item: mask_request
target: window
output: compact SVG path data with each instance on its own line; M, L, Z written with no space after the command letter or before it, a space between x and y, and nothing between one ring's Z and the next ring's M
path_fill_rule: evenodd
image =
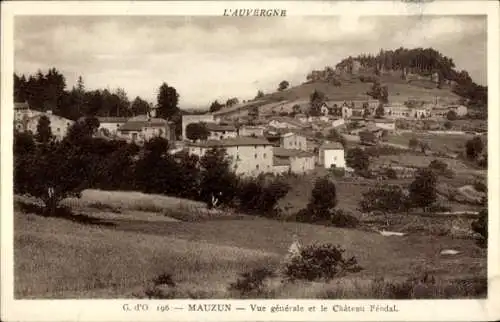
M255 154L254 157L257 158L257 154Z
M266 158L266 153L264 153L263 156L263 158Z
M60 132L60 128L57 128L57 132Z
M259 165L257 163L256 167L257 171L259 169Z
M120 126L120 124L116 124L117 128L121 127Z

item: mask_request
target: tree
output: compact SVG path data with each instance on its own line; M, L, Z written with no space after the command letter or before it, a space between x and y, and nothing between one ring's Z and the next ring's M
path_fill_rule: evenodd
M385 213L393 213L401 211L403 207L404 201L406 197L403 190L400 186L394 185L379 185L362 194L362 200L360 201L360 205L361 211L366 212L377 211L381 211Z
M344 148L346 147L346 140L344 136L339 133L336 129L331 129L328 134L327 138L332 141L341 143ZM319 133L321 133L320 131Z
M46 115L42 115L39 119L38 121L37 128L37 132L35 136L37 142L45 144L50 142L53 138L52 132L51 129L51 124L50 120Z
M474 160L480 155L484 148L484 145L481 139L481 137L477 136L474 137L466 142L466 153L467 157L471 160Z
M147 115L150 111L150 105L149 103L138 96L133 100L131 107L131 111L134 116L141 115Z
M62 141L40 146L36 148L35 152L25 155L15 161L22 164L23 169L19 164L15 166L14 188L16 193L29 194L42 200L45 206L45 214L50 215L56 215L56 209L60 202L65 198L71 196L79 197L82 190L88 187L92 180L93 170L96 164L96 161L92 154L66 141Z
M413 206L416 207L421 207L425 211L426 208L436 201L437 197L437 188L436 190L437 177L431 169L427 168L422 168L424 169L419 169L414 180L409 187L409 197Z
M309 216L308 221L314 222L320 220L327 220L331 218L332 212L331 212L335 207L337 203L337 199L336 190L335 184L326 177L321 178L317 179L311 193L311 196L308 204L305 210Z
M372 145L378 144L377 143L377 138L375 134L373 132L369 131L363 131L359 133L359 135L361 144Z
M97 131L99 127L99 122L97 118L93 117L88 117L77 121L73 125L69 127L68 131L64 140L73 143L71 144L79 145L84 142L87 141L93 137Z
M257 94L255 98L258 99L262 98L262 96L263 98L265 94L264 93L262 90L258 90Z
M325 94L322 92L317 90L313 90L315 91L310 95L311 115L313 116L317 116L321 114L320 109L321 105L325 102L326 98Z
M445 121L443 125L445 129L449 130L450 129L454 126L453 125L450 121Z
M239 103L239 99L235 97L233 98L231 98L226 101L226 106L229 107L236 105Z
M278 91L282 91L286 90L289 86L290 85L288 81L284 80L280 82L278 87Z
M457 120L458 116L456 112L452 110L450 110L446 115L448 121L453 121Z
M383 104L379 104L375 111L375 117L377 118L381 118L383 117L385 113Z
M207 139L209 135L209 131L207 129L206 125L202 123L191 123L187 125L186 130L186 134L187 138L194 141L201 140L205 140Z
M170 120L176 115L180 113L180 110L178 106L179 96L175 88L170 86L164 83L160 87L157 96L157 117Z
M472 230L480 236L477 242L479 246L485 248L487 247L488 233L488 210L486 209L482 209L479 213L479 215L478 219L472 222L471 226Z
M223 108L224 105L220 104L217 100L212 103L211 104L209 109L210 113L213 113L218 111Z
M359 148L352 148L354 149L349 149L347 152L346 158L346 162L348 166L358 171L364 171L368 170L369 164L370 163L369 156L363 149Z
M419 145L419 140L417 138L413 137L411 138L410 139L408 145L410 149L415 150Z
M210 208L212 205L212 200L217 200L218 204L221 205L228 204L232 202L236 194L238 181L236 175L230 170L230 161L227 157L225 149L221 148L212 148L206 152L200 160L201 170L200 193L201 200L207 203Z

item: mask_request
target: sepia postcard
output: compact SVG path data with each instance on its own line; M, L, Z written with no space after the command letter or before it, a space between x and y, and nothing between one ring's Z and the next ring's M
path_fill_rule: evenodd
M495 1L87 1L9 1L1 3L1 263L1 321L480 321L500 320L499 219L499 120L499 4Z

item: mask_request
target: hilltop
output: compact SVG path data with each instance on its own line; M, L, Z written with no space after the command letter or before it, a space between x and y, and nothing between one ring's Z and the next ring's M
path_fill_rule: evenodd
M322 92L325 96L325 100L339 101L344 100L361 100L380 97L367 95L375 84L387 88L388 96L386 100L390 103L394 102L403 103L409 100L419 100L433 102L437 100L444 103L454 103L461 102L466 104L470 107L485 108L487 103L487 87L474 83L467 72L457 70L452 58L447 57L431 48L423 48L410 49L400 48L395 50L381 51L376 55L370 55L362 54L354 57L350 56L337 63L334 68L327 66L322 70L314 70L309 73L302 84L290 87L287 82L277 90L271 93L264 93L260 91L255 99L238 105L242 108L261 106L275 102L307 102L314 91ZM227 108L232 106L221 107Z

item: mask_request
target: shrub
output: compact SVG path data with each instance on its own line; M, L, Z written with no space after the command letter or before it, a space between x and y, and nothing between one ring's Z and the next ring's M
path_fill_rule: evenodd
M488 231L488 210L486 209L482 209L479 214L479 218L473 222L472 221L471 227L474 232L480 235L477 242L479 246L485 248L487 247Z
M385 175L386 175L388 179L396 179L398 178L397 174L395 170L391 168L387 168L385 171Z
M236 282L230 284L229 289L231 291L235 291L244 297L252 296L256 296L262 294L265 289L265 280L274 276L275 276L275 272L267 268L257 268L249 272L242 273Z
M331 212L331 224L336 227L347 228L356 228L359 224L360 222L358 218L352 215L352 213L339 209L337 209Z
M358 171L367 170L369 166L370 161L369 160L369 156L363 149L359 148L352 148L354 149L349 149L347 152L346 158L346 162L348 166Z
M482 181L477 180L477 181L474 182L473 186L476 191L482 192L486 193L487 191L487 185Z
M159 275L153 279L153 282L155 286L162 285L166 285L171 287L175 287L176 285L176 284L173 279L171 274L166 274L164 273Z
M467 141L466 146L466 154L468 158L472 160L476 159L477 156L480 155L484 148L484 145L482 140L481 137L477 136Z
M290 188L288 184L279 179L275 179L267 184L263 179L256 178L258 179L248 179L240 182L238 189L238 197L240 210L251 213L268 214L272 214L272 212L275 208L277 202L287 194Z
M379 185L362 194L362 198L360 202L360 210L364 212L378 211L382 211L384 213L394 213L402 210L405 203L406 196L403 190L400 186L394 185Z
M345 169L343 168L339 168L331 167L329 170L332 175L337 178L343 178L345 175Z
M286 263L283 271L285 278L290 281L299 280L306 280L310 281L321 280L327 281L346 273L351 272L359 272L362 268L358 265L355 256L345 260L344 255L345 250L338 246L329 243L325 244L309 245L302 248L300 252L300 256L293 257L290 261Z

